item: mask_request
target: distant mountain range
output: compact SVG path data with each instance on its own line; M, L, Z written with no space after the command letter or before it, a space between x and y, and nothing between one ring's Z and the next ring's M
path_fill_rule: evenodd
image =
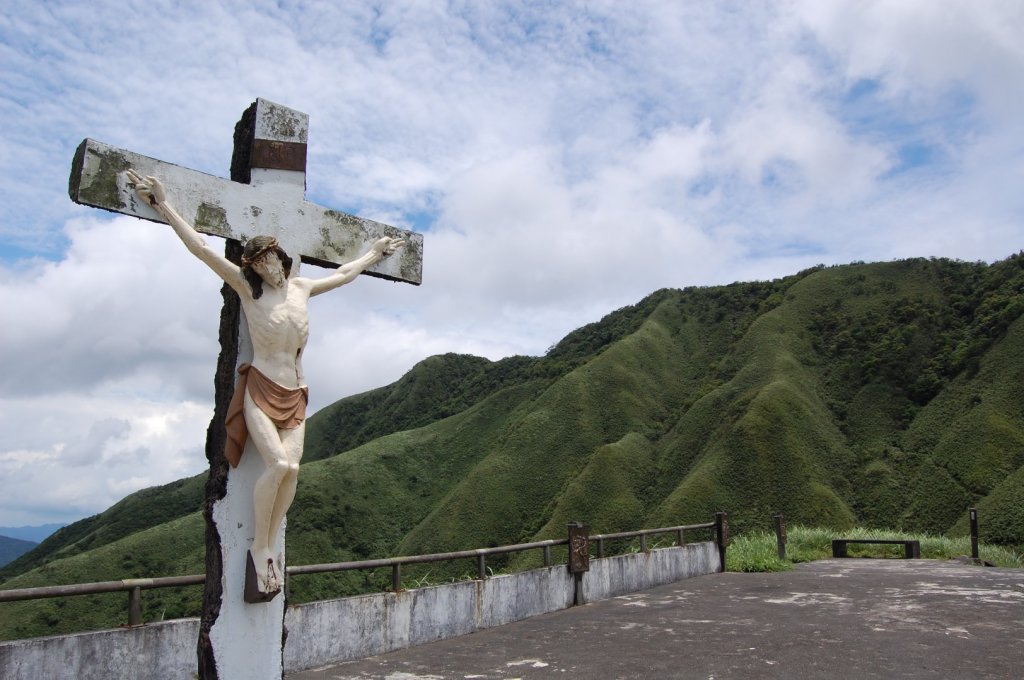
M983 540L1024 546L1024 255L991 264L921 259L815 268L775 281L661 291L569 334L543 357L512 357L495 362L464 355L431 356L393 384L339 401L310 417L299 492L288 518L288 560L293 565L489 546L564 535L566 522L580 519L599 532L707 521L715 510L728 510L734 534L771 527L771 515L782 512L788 522L844 528L858 525L957 534L967 532L966 508L979 507ZM69 525L0 571L4 588L202 572L202 475L133 494L99 515ZM11 604L0 620L0 637L35 635L109 624L123 619L124 597ZM296 601L358 592L389 575L351 574L294 578L290 584ZM146 611L167 617L196 613L200 594L194 590L147 592ZM473 567L457 565L432 577L455 576Z
M36 547L40 542L65 525L61 524L46 524L48 525L12 527L0 527L0 568Z
M0 526L0 567L13 561L33 549L44 539L64 524L41 524L37 526Z
M0 527L0 536L5 536L11 538L38 543L42 541L64 526L66 524L43 524L45 525L10 527Z
M9 537L0 535L0 566L5 565L36 547L38 543Z

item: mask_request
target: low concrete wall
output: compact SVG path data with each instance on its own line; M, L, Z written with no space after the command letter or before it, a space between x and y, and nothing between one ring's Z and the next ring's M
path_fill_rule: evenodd
M594 560L590 562L590 569L583 581L584 591L584 602L590 602L651 588L691 577L717 572L721 566L717 546L709 541L684 546Z
M7 680L80 680L130 678L151 678L186 679L195 678L197 673L197 644L200 620L193 618L156 623L130 629L118 629L69 635L38 638L0 643L0 678Z
M315 602L289 608L285 617L289 634L285 652L285 667L289 670L299 670L382 653L411 646L471 633L477 630L503 624L571 606L574 596L573 578L564 565L495 577L482 581L471 581L406 591Z
M315 602L287 608L286 623L289 633L285 650L285 669L295 671L372 655L460 635L572 606L574 595L573 578L564 565L486 579L406 591ZM139 627L0 643L0 678L11 680L46 678L77 680L124 678L195 678L198 620L184 619ZM699 543L591 561L583 580L585 602L592 602L719 570L718 548L712 543Z

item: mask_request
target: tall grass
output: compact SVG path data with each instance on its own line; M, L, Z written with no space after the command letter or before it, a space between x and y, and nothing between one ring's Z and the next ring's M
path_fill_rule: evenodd
M795 525L787 529L786 560L778 559L776 534L762 531L749 533L735 538L727 551L727 571L756 572L781 571L791 569L793 564L831 558L831 541L836 538L919 540L921 549L921 557L927 559L947 559L971 554L970 537L954 538L924 534L911 534L879 529L860 529L840 530ZM982 544L978 547L980 558L999 567L1024 568L1024 557L1005 547ZM852 557L903 557L903 547L898 545L850 545L847 552Z

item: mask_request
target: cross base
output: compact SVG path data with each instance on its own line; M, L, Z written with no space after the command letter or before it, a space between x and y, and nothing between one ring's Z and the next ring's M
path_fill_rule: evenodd
M244 601L248 603L257 603L268 602L272 600L281 592L281 588L279 587L272 591L264 591L259 588L259 580L251 552L247 551L246 570L244 592Z

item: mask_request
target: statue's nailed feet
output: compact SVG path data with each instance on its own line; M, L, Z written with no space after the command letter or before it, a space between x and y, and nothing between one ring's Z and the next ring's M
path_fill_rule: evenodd
M277 561L267 551L262 551L255 555L250 549L247 553L247 560L244 599L250 603L268 602L279 594L283 585L283 574Z

